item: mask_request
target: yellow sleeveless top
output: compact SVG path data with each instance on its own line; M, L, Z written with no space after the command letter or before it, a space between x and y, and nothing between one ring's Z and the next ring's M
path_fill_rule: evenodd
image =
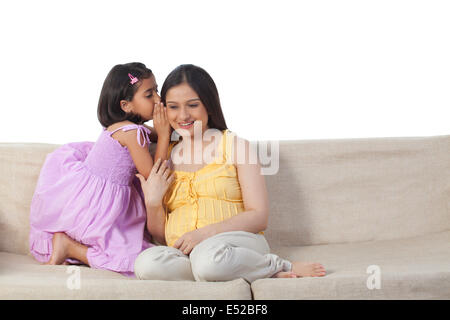
M169 188L164 198L164 202L166 209L165 239L168 246L173 246L177 239L187 232L215 223L223 221L245 211L241 190L237 174L237 169L230 158L231 154L233 139L228 130L223 130L219 147L222 151L219 157L196 172L174 171L175 179ZM173 147L177 144L177 140L170 143L168 151L169 159Z

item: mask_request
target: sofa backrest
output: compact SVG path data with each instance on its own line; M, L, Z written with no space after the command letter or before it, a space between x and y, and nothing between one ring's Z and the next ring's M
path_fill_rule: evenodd
M393 239L413 237L441 231L450 230L450 135L444 136L342 139L297 141L280 141L280 149L279 172L275 175L266 175L266 182L269 194L270 206L269 225L265 235L270 245L288 246L295 245L311 245Z
M30 204L41 168L44 162L46 155L58 147L58 145L46 144L22 143L0 143L0 251L24 254L29 254L28 237L30 228L29 221Z
M265 175L269 193L270 211L269 225L265 235L270 245L307 245L405 238L431 233L450 230L450 136L431 137L381 138L294 141L279 141L279 171L274 175ZM47 154L56 149L59 145L41 144L16 144L0 143L0 251L28 254L29 215L30 205L41 167Z

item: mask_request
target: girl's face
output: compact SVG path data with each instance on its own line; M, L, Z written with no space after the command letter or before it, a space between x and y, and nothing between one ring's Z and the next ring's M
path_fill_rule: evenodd
M201 122L202 134L208 129L208 116L207 111L197 94L186 82L173 87L168 90L166 96L167 116L171 127L184 137L185 134L179 130L182 129L187 130L192 138L194 137L194 122L196 122L196 127Z
M150 78L141 80L141 84L134 96L132 100L129 102L122 100L122 108L127 112L133 111L132 112L139 115L146 121L153 119L153 112L155 104L160 102L160 95L159 97L156 81L153 75Z

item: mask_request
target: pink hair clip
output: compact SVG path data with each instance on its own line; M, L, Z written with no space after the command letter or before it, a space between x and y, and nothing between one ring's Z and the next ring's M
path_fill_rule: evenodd
M132 85L139 81L140 80L129 73L128 74L128 75L131 81L130 82Z

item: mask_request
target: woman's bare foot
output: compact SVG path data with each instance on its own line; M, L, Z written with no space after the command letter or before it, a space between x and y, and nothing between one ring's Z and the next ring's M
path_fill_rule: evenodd
M70 244L71 239L64 233L58 232L53 235L52 243L53 247L52 255L47 263L43 263L46 265L57 265L66 264L65 261L68 257L68 247Z
M291 271L299 277L320 277L325 276L326 273L324 267L319 263L314 263L304 262L294 261L296 262L292 262L292 269Z
M272 278L297 278L297 276L294 272L290 271L286 272L282 271L280 272L279 272L272 276Z

